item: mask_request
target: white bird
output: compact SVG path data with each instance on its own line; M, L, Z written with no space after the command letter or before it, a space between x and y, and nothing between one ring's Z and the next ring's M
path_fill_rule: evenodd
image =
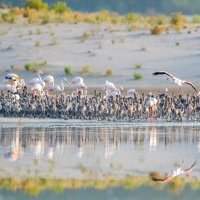
M82 94L86 95L87 93L87 86L84 82L84 79L82 77L76 76L78 77L74 77L71 82L72 87L76 88L78 94L80 92Z
M186 84L192 87L195 92L198 93L198 91L196 87L192 82L184 80L182 80L176 77L172 74L164 71L157 71L159 72L155 72L152 74L156 76L159 75L167 75L173 82L179 86L183 86L183 84Z
M14 73L9 73L5 75L4 80L4 84L5 82L4 88L1 88L5 90L10 90L10 88L13 90L15 90L23 88L25 86L25 82L24 79L23 79L18 75Z
M152 96L150 92L149 96L145 101L145 109L148 115L148 117L150 117L154 116L155 113L157 109L157 105L158 101L156 97Z
M28 82L28 88L29 88L31 92L36 92L41 95L43 92L44 86L45 88L45 83L42 79L40 75L40 74L37 75L39 76L32 79L32 80Z
M85 87L86 86L84 82L84 79L82 77L76 76L78 77L74 77L71 82L71 86L72 85L76 87Z
M40 76L38 77L33 78L31 81L30 80L28 84L31 85L39 84L44 88L45 87L45 83L41 78Z
M114 85L115 84L111 82L107 80L106 79L104 87L105 93L105 98L107 98L111 96L116 97L114 96L121 95L121 92L122 88L119 88L119 89Z
M128 90L127 91L127 97L134 97L136 94L136 90L134 89L130 89Z
M7 84L9 83L0 85L0 90L7 91L11 91L9 92L16 93L17 91L16 86L15 85Z
M43 79L45 83L45 86L47 89L53 87L55 82L55 80L53 76L51 75L46 75L46 77L45 75Z
M104 89L107 91L113 91L117 90L117 87L114 85L115 84L107 80L105 82Z
M56 85L54 86L54 90L57 92L63 92L65 89L64 80L61 80L61 84L60 85Z
M43 86L41 84L37 83L33 84L30 86L30 88L31 92L34 93L41 95L43 94Z
M196 162L197 161L193 162L191 166L188 168L184 169L181 167L179 167L172 171L172 173L163 177L159 176L161 175L157 176L157 173L150 173L150 176L152 180L158 182L163 183L167 183L177 176L186 175L190 174L196 165L198 163Z
M19 79L20 79L19 75L18 75L14 73L9 73L7 74L6 74L4 78L5 78L6 81L14 81L14 82L18 80Z
M51 77L46 77L49 78L47 82L44 83L46 84L45 89L49 92L54 92L52 93L57 92L64 92L65 88L65 82L67 82L67 79L66 78L62 79L60 84L55 84L54 80L53 78L52 80L53 76ZM46 80L48 79L43 79Z

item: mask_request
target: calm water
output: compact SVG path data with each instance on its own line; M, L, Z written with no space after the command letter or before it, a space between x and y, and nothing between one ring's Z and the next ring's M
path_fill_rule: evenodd
M105 125L95 126L91 124L85 127L83 123L79 128L77 125L67 126L54 125L39 127L37 125L31 126L26 126L22 124L13 126L9 126L4 123L0 127L0 177L11 177L26 178L36 176L40 177L59 178L65 179L70 178L82 179L87 178L101 178L105 176L112 176L122 178L128 175L133 175L146 176L152 171L158 171L163 173L172 171L179 164L186 167L190 166L194 159L198 161L200 149L200 127L191 125L184 126L178 125L171 126L163 125L149 126L142 124L135 126L117 126ZM195 199L199 196L200 191L194 191L187 189L178 194L172 194L166 191L159 191L148 188L139 188L136 190L128 190L118 188L99 191L86 189L76 191L70 190L60 193L44 192L39 195L37 199L67 199L81 199L84 195L85 199L145 199L150 196L153 199L188 199L190 195ZM0 189L0 199L27 199L27 195L22 192L11 192ZM199 177L200 168L198 164L191 176Z

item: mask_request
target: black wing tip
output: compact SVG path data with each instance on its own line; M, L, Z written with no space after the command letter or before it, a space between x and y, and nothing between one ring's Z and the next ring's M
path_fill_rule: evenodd
M191 167L195 167L197 165L197 161L195 160L192 165Z
M153 73L151 74L153 75L159 75L159 72L155 72Z

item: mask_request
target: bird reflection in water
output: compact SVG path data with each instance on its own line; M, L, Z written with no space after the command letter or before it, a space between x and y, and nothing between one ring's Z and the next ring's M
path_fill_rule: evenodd
M198 148L200 139L199 128L193 129L189 127L138 127L119 127L115 128L111 127L104 128L100 127L93 127L89 128L85 127L68 127L46 128L23 128L19 127L15 128L0 128L0 145L4 153L4 158L16 161L20 159L25 155L31 153L33 158L40 159L44 158L51 159L56 159L54 154L64 155L71 150L73 146L76 150L73 155L80 159L87 155L89 153L98 151L97 146L100 145L104 150L104 154L102 151L102 156L105 160L115 156L118 151L119 152L122 145L131 145L133 148L144 147L148 145L149 151L157 151L158 144L159 145L167 147L172 144L181 143L187 143L195 144Z

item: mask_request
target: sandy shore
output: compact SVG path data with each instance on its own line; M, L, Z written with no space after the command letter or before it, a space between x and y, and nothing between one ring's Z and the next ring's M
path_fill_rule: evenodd
M123 85L124 87L143 88L149 87L174 86L166 79L151 76L153 71L160 70L166 70L176 74L182 79L191 80L198 84L200 80L200 72L199 68L200 62L199 56L200 52L200 42L199 37L200 29L190 32L186 29L180 32L172 32L157 36L150 35L149 30L133 31L129 31L127 26L92 25L86 24L62 24L36 25L20 25L16 24L10 25L1 25L0 38L0 71L2 76L9 67L13 64L16 72L24 76L26 80L34 76L32 73L24 71L24 65L31 62L47 61L48 66L41 69L47 73L55 74L58 84L64 75L64 67L68 65L72 66L72 70L74 71L74 75L78 75L81 68L85 65L90 65L93 72L90 76L85 76L86 84L92 87L101 87L107 78L118 85ZM142 74L144 78L138 81L134 80L132 75L135 72ZM110 77L104 76L106 68L111 68L114 74ZM83 36L87 31L92 35L83 40ZM135 69L135 65L141 65L141 69ZM70 80L72 77L68 77Z

